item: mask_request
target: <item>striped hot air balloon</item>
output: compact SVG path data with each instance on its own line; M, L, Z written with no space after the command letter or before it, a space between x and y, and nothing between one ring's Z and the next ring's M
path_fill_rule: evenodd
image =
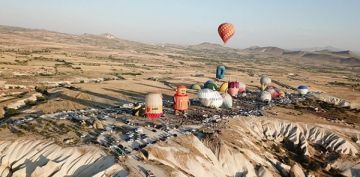
M224 44L227 43L228 40L233 36L235 32L235 28L233 24L229 23L224 23L220 24L218 28L218 32L220 36L224 43Z

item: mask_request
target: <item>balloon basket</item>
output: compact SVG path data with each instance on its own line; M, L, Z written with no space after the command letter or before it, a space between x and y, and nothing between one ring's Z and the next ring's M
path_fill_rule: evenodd
M147 113L146 116L149 120L155 120L161 117L162 115L162 113Z

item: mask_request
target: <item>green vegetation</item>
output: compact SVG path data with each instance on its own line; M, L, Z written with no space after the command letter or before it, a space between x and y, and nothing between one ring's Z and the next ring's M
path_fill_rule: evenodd
M17 94L17 98L22 98L29 92L23 92L18 95Z
M15 62L20 63L18 64L26 65L28 62L28 60L20 60L16 59Z
M280 145L274 144L272 144L271 148L276 152L278 153L282 151L281 150Z
M11 108L5 108L5 117L10 117L16 115L20 113L19 110Z
M182 56L171 55L167 55L168 58L175 59L184 59L184 57Z
M135 76L143 75L140 73L122 73L122 75L126 75Z
M47 100L47 98L43 96L37 96L36 99L37 97L37 102L43 102Z
M134 64L124 63L124 66L128 67L132 67L135 68L137 66Z
M125 79L122 75L121 73L114 73L113 75L117 77L118 79L125 80Z
M335 81L331 82L327 82L331 85L346 87L351 88L355 90L360 90L360 83L347 83Z
M4 123L5 124L1 124L0 127L2 129L8 129L8 127L9 129L8 124Z
M36 101L32 100L25 100L25 104L28 106L32 106L36 105Z
M52 76L56 74L50 73L39 73L39 76Z
M48 95L49 94L47 88L42 86L36 86L35 89L35 91L41 93L45 95Z

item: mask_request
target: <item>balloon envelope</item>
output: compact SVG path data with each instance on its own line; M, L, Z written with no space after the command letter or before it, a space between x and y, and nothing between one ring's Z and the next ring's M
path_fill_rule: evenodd
M260 99L261 101L266 102L270 102L272 98L272 97L271 93L267 91L263 91L261 94Z
M223 79L225 75L225 66L217 66L216 73L216 78L219 79Z
M223 102L223 104L225 108L232 108L232 96L227 93L225 93L222 95L224 99Z
M204 88L207 88L207 85L211 83L213 84L216 83L212 80L209 80L204 83Z
M219 108L223 103L223 98L219 92L208 89L203 89L199 91L197 95L200 100L200 101L203 106L210 107Z
M297 87L299 88L297 89L308 89L308 87L303 85L301 85Z
M228 82L226 82L222 84L219 90L220 92L225 93L227 91L228 87Z
M274 87L269 87L267 90L271 95L273 99L279 97L280 95L280 90Z
M240 93L244 93L246 90L246 84L242 83L243 82L239 82L239 91Z
M219 25L218 30L219 35L225 44L234 34L235 32L235 26L230 23L223 23Z
M218 87L217 86L215 83L208 83L205 88L207 88L213 90L217 90Z
M297 89L300 94L302 95L306 95L307 94L309 90L307 86L301 85L297 88Z
M201 90L201 86L197 84L193 84L193 86L192 84L190 88L196 90Z
M265 75L263 75L262 77L261 75L260 82L262 84L266 84L267 85L271 83L271 81L270 77L269 77Z

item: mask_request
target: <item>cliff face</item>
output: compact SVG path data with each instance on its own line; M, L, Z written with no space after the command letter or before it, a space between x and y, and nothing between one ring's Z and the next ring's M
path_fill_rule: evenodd
M359 162L359 145L349 139L360 135L358 131L356 131L346 134L334 130L330 127L326 128L308 124L287 122L278 120L258 118L236 118L229 123L230 127L221 131L221 133L214 135L209 135L202 141L192 135L185 136L176 138L165 143L160 143L148 148L149 160L156 161L170 167L174 170L172 174L177 174L197 176L267 176L288 176L291 168L296 169L297 173L301 173L299 169L304 171L308 175L313 173L324 176L330 176L334 174L324 172L318 169L309 169L308 164L315 163L320 160L323 164L330 164L334 170L338 170L335 164L344 161L351 161L351 165L346 169L341 169L341 173L345 174ZM330 156L329 154L338 154L336 160L320 159L316 159L319 152L325 156ZM302 153L296 155L293 153Z
M68 176L118 176L139 175L131 170L142 166L147 167L165 176L205 176L214 177L235 176L258 177L275 177L293 175L303 175L332 176L341 174L346 176L350 176L357 172L360 161L359 157L360 131L351 129L342 130L336 127L303 123L296 123L270 118L249 117L251 118L235 117L229 119L227 126L218 133L206 134L200 138L193 135L183 135L146 147L145 151L132 153L120 165L115 157L108 155L102 150L96 146L61 147L49 141L32 139L11 141L0 140L0 176ZM144 162L132 160L133 156L141 153L146 154Z
M114 157L106 155L101 149L89 146L77 147L71 147L63 148L53 143L54 142L35 140L18 140L14 142L8 141L0 141L0 176L35 176L39 177L52 176L94 176L111 175L126 176L127 174L123 167L117 164Z

